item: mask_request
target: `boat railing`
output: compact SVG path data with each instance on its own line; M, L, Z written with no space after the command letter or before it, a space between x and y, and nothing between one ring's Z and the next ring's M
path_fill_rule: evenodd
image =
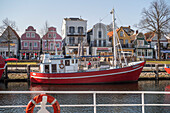
M74 105L68 104L60 105L60 107L93 107L94 113L98 112L97 111L97 108L100 107L132 107L132 106L135 107L137 106L142 108L142 111L140 112L145 113L145 107L151 106L149 107L155 107L170 106L170 104L153 104L149 104L145 103L145 95L151 94L154 95L163 95L165 94L170 96L170 92L160 91L0 91L0 95L5 94L7 95L12 94L57 94L55 95L63 94L68 95L77 94L81 95L82 94L91 94L93 98L92 97L93 101L92 104L72 104ZM96 100L97 100L97 94L124 94L128 95L132 94L136 94L140 95L139 97L141 101L140 103L134 104L102 104L98 104ZM28 105L0 105L0 108L20 108L22 107L24 108ZM51 105L46 105L46 107L51 107ZM40 105L36 105L36 107L41 107ZM31 98L30 99L31 101Z

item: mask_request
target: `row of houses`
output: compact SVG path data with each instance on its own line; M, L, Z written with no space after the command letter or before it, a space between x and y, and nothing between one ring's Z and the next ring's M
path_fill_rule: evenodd
M29 26L21 36L20 38L17 32L10 27L7 27L0 37L0 55L7 57L11 56L16 57L22 59L39 59L41 54L46 53L54 54L56 49L57 49L58 54L64 53L62 54L79 55L93 55L112 55L113 48L112 37L114 31L108 32L107 25L101 23L97 23L89 30L87 30L87 20L80 18L64 18L62 24L61 37L57 32L55 27L49 27L47 31L44 36L40 37L36 30L33 26ZM130 26L126 27L121 27L115 31L117 31L117 35L122 46L125 55L130 56L135 56L139 58L157 58L157 35L153 32L143 34L136 31L132 30ZM170 45L168 42L169 37L162 36L160 40L161 44L161 48L162 58L166 59L170 57ZM9 47L10 43L10 53L8 53ZM82 52L80 52L80 45L82 48Z
M2 55L4 57L16 57L22 59L39 59L40 54L46 53L47 52L54 53L55 51L55 49L57 49L59 54L61 53L62 49L62 39L60 35L57 32L55 27L49 27L47 32L41 39L40 36L37 32L36 34L36 30L33 26L29 26L21 36L22 37L19 37L15 30L8 26L7 28L0 37L0 55ZM8 55L8 43L10 43L10 52ZM8 37L9 35L7 34L10 34L10 37Z

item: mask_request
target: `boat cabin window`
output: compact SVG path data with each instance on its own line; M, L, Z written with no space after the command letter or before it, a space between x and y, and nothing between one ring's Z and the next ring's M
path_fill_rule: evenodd
M74 59L72 59L72 64L74 64Z
M76 58L76 63L78 63L78 60Z
M56 64L52 64L52 72L57 72L57 68Z
M65 66L70 66L70 60L65 60Z
M45 65L45 73L49 73L49 65Z

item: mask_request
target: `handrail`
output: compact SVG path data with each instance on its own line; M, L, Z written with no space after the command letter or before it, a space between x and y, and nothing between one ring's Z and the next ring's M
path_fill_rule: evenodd
M0 94L32 94L37 93L42 94L46 93L44 94L69 94L67 95L72 94L93 94L93 104L81 104L75 105L77 104L72 105L68 104L70 105L60 105L60 107L94 107L94 113L96 113L97 109L96 107L103 106L118 106L116 107L121 106L141 106L142 108L142 113L145 113L145 106L170 106L170 104L145 104L144 100L145 94L170 94L170 92L160 91L0 91ZM141 94L141 104L97 104L96 101L96 94ZM0 108L4 108L19 107L25 107L28 105L3 105L5 106L0 106ZM36 105L36 107L41 107L41 105ZM46 105L47 107L51 107L51 105Z

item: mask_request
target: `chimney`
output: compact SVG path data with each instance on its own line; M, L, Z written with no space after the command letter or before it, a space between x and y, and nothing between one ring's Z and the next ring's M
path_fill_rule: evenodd
M136 34L138 34L138 30L136 30Z

